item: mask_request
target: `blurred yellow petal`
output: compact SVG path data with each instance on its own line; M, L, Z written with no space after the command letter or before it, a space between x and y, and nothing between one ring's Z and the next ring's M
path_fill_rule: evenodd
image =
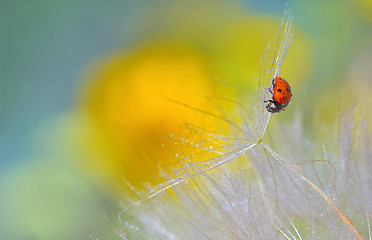
M106 159L103 164L114 161L113 169L121 177L125 176L131 183L153 181L158 170L157 163L168 161L168 157L161 148L161 138L167 135L167 132L175 133L179 132L183 121L197 122L191 110L180 106L168 100L168 98L184 102L195 107L203 108L204 97L211 94L209 84L213 78L208 72L201 58L190 50L180 46L164 46L151 48L136 52L131 55L116 56L104 63L104 70L96 76L94 81L82 98L81 109L94 119L104 130L106 137L103 141L108 141L116 154L116 158Z

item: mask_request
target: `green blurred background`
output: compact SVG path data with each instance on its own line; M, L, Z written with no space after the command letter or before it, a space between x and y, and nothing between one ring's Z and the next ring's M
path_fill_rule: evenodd
M262 1L140 1L118 0L103 1L91 0L66 1L25 0L5 1L1 2L1 65L0 196L0 239L88 239L92 236L101 239L118 239L108 218L114 219L119 210L117 194L107 179L98 175L110 175L110 171L101 173L92 167L98 161L105 162L105 156L110 154L110 148L96 154L96 146L103 143L85 144L97 135L83 129L90 124L75 115L86 105L92 104L86 94L95 78L105 81L103 77L96 77L95 68L105 68L110 59L120 56L130 56L122 63L128 68L138 60L155 54L150 49L155 48L157 52L176 53L204 67L194 75L206 79L216 77L245 86L245 80L255 74L262 52L263 32L275 32L287 1L266 0ZM326 122L333 120L336 114L341 86L348 84L353 87L366 83L370 87L372 47L372 1L300 1L288 1L288 7L294 18L295 40L284 61L283 74L288 81L293 83L294 99L282 119L286 121L297 111L303 112L305 124L310 124L316 111L320 120ZM198 94L208 93L209 83L207 79Z

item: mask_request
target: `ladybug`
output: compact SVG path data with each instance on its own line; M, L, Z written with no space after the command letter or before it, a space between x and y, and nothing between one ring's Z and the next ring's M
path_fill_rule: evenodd
M276 78L272 80L273 90L269 89L270 93L274 96L270 99L263 102L267 103L265 107L271 113L277 113L283 110L283 112L288 105L291 99L292 95L291 88L287 81L284 79L280 77L274 77Z

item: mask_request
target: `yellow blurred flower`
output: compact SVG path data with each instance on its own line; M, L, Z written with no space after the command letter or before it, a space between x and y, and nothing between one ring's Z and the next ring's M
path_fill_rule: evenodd
M102 141L109 143L116 156L102 160L102 164L111 166L106 170L112 171L113 175L120 178L124 177L132 184L155 181L158 171L157 164L169 161L169 155L161 146L162 139L169 133L180 133L181 123L187 121L195 123L198 121L190 109L184 108L166 99L168 98L185 102L193 106L203 108L204 96L210 95L210 83L213 78L204 65L203 61L193 52L180 46L165 46L150 48L128 55L119 55L110 59L105 63L102 71L98 72L92 85L88 87L82 98L81 110L85 112L96 121L97 125L103 129L105 137Z

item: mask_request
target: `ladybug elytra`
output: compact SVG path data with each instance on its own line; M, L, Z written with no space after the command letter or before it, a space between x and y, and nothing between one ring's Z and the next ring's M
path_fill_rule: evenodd
M291 99L292 95L291 88L287 81L284 79L280 77L275 77L272 82L273 88L273 92L270 88L269 90L273 96L272 99L270 99L263 102L267 102L266 106L265 106L270 113L277 113L283 110L283 112L288 105Z

